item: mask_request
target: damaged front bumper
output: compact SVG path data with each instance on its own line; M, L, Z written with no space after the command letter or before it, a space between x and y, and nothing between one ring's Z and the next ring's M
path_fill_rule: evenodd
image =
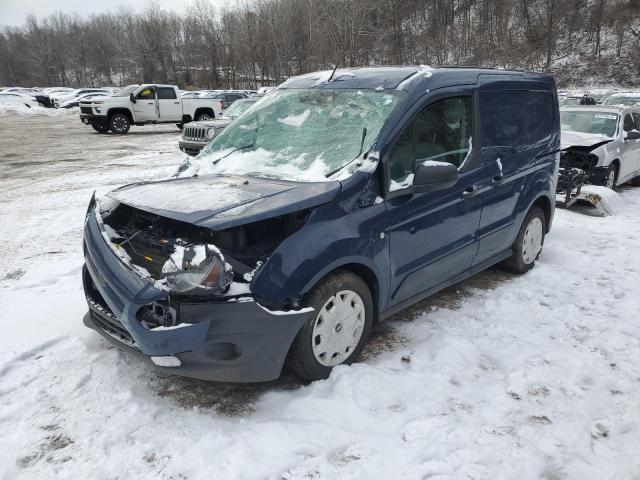
M97 331L112 343L148 358L159 368L169 373L207 380L242 382L271 381L279 376L290 345L311 311L273 312L261 306L249 296L236 299L222 297L213 301L171 302L170 293L157 287L148 279L143 278L122 262L105 242L97 222L95 209L89 208L84 233L85 267L83 271L83 283L90 311L84 317L85 325ZM179 325L162 329L150 329L141 320L142 312L159 302L169 302L179 319Z

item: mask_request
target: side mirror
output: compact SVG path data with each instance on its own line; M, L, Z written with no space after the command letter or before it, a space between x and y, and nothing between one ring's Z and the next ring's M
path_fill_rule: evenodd
M450 163L428 160L417 160L416 165L417 169L414 177L413 184L420 191L432 191L445 189L455 185L458 179L458 171L456 166Z
M130 102L135 104L136 102L136 101L135 97L133 93L130 93L130 97L129 95Z
M633 131L626 132L625 140L636 140L640 139L640 131L636 130L631 130Z

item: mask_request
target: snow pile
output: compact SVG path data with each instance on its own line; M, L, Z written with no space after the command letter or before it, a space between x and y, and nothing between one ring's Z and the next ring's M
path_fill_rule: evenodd
M45 108L39 105L30 107L22 103L0 103L0 116L21 115L36 115L61 116L78 115L78 111L74 109L67 109Z
M597 208L604 215L614 215L624 210L625 205L620 195L615 191L609 188L603 186L589 185L584 185L581 189L580 198L585 200Z

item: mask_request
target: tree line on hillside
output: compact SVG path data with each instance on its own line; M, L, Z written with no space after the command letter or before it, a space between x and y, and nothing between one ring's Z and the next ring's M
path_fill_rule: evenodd
M289 77L311 71L330 68L337 62L346 67L387 64L466 65L540 70L555 73L561 85L614 84L627 86L640 84L640 0L248 0L219 10L208 0L196 0L187 5L183 14L164 11L157 3L150 2L142 14L124 10L85 18L62 12L43 18L29 17L23 27L0 30L0 85L49 86L90 86L147 82L177 83L183 88L252 88L277 84Z

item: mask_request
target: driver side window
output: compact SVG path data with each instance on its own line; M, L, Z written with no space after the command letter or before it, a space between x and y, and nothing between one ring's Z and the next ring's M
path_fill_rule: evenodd
M144 87L137 95L137 99L146 100L151 100L155 99L155 93L153 89L148 87Z
M623 127L624 131L627 132L633 131L635 127L635 123L631 114L626 114L624 118Z
M412 180L412 175L415 171L416 162L434 161L451 163L460 169L466 159L471 147L471 140L473 119L472 98L466 96L450 98L438 101L428 106L418 114L414 120L409 124L390 150L389 155L390 176L393 182L408 186Z

